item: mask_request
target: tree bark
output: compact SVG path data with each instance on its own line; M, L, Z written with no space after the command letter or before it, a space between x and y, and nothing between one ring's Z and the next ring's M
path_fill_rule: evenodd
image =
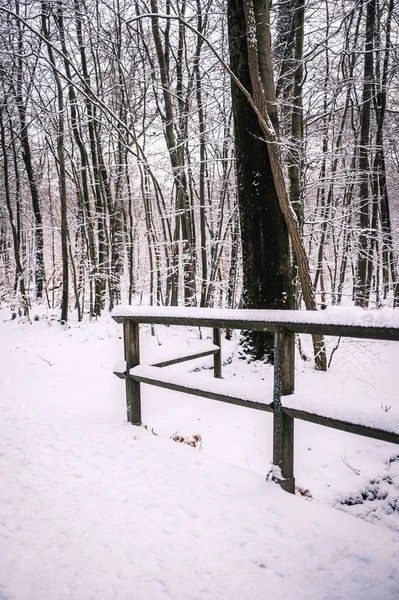
M291 261L287 227L280 209L273 176L269 146L265 141L257 116L246 98L234 83L232 89L235 135L237 176L243 259L243 306L247 308L258 308L281 309L292 307ZM231 69L245 88L252 91L247 45L245 17L242 0L230 0L228 9ZM273 360L273 336L263 333L243 332L243 345L245 352L255 359Z
M17 56L16 101L20 122L20 137L23 151L22 154L25 167L28 178L29 187L35 224L35 256L36 260L35 269L35 285L37 298L42 298L45 277L44 256L44 246L43 225L39 194L35 171L33 165L30 141L28 133L27 112L27 105L28 99L23 99L23 57L25 52L23 41L23 34L21 22L17 18L18 38L17 43L18 47ZM16 13L19 17L20 5L19 0L16 0Z
M310 271L307 256L303 244L297 217L290 204L287 194L282 167L280 149L277 136L268 113L266 97L259 70L258 49L257 28L253 0L243 0L245 15L249 73L253 92L253 100L257 110L257 115L267 146L270 163L272 179L277 197L278 205L285 222L293 248L298 267L298 271L305 303L307 310L316 310L315 296L310 277ZM326 354L323 336L313 336L316 369L321 370L326 370ZM269 52L271 52L270 39L269 37ZM290 294L290 305L292 301L292 294ZM286 275L286 281L290 279Z
M57 91L57 102L58 106L57 123L57 156L59 164L58 169L60 201L61 225L61 243L62 265L62 290L61 313L61 321L67 322L68 318L69 280L68 230L67 213L66 167L65 166L65 151L64 147L65 129L64 115L65 109L63 95L63 91L60 78L53 53L52 46L48 42L47 47L49 59L52 69ZM50 39L48 27L48 3L43 1L41 5L42 7L42 28L46 41Z
M1 146L3 157L3 166L4 188L6 202L6 206L9 218L12 233L15 265L15 292L19 288L23 310L25 315L29 315L29 303L26 294L25 284L20 252L20 239L18 223L15 222L11 199L11 194L9 172L9 165L6 138L6 133L3 116L3 108L0 104L0 128Z
M172 254L172 290L171 304L177 304L178 275L178 249L180 238L182 238L182 249L184 280L184 301L186 306L191 306L196 303L195 290L195 249L193 241L193 225L191 216L191 208L188 195L185 169L184 150L185 136L176 135L175 131L176 117L172 100L173 96L169 78L169 43L168 34L165 34L165 43L163 47L159 25L157 0L151 0L152 20L152 32L156 50L163 93L165 113L164 122L165 137L170 159L176 191L176 208L177 214L174 238L174 246L171 250ZM179 33L179 43L177 55L177 92L179 111L179 116L186 112L186 107L181 105L182 99L181 79L183 55L183 32L182 25L180 22ZM170 22L168 20L167 29Z
M373 60L375 5L375 0L368 0L366 14L366 34L364 60L363 85L361 112L361 124L359 156L360 183L359 190L360 215L359 224L360 229L355 292L355 304L364 308L368 307L370 290L367 284L367 279L370 243L370 202L369 195L370 191L369 180L369 152L371 109L373 90Z

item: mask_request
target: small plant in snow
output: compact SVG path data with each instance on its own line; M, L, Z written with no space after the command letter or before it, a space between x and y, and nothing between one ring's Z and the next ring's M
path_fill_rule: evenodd
M360 475L360 470L355 468L349 464L349 463L346 457L346 454L345 451L343 455L341 455L341 459L345 465L357 475Z
M373 478L364 484L354 493L347 495L342 495L338 500L340 508L366 520L372 522L381 520L387 524L393 529L399 531L399 480L398 475L391 471L391 466L399 461L399 455L395 455L390 458L387 467L387 471L384 475Z
M180 443L196 448L198 447L200 451L202 447L202 436L199 434L192 435L188 436L183 436L177 433L176 431L176 433L172 435L170 439L179 443Z
M296 493L310 500L314 498L313 497L309 489L302 488L298 486L296 486L295 489Z

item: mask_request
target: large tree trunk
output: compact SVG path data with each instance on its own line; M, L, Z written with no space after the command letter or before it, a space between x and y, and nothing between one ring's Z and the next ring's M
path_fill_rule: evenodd
M292 292L290 248L287 227L279 207L268 150L257 116L246 98L238 87L233 84L232 91L234 118L238 193L241 226L243 261L243 305L247 308L262 308L277 309L292 308ZM245 16L242 0L230 0L228 10L231 69L248 91L252 90L248 59ZM254 358L272 360L273 346L273 338L269 334L253 332L244 332L244 348Z
M280 210L289 233L298 267L298 271L306 307L309 310L316 310L315 296L311 281L308 260L303 244L297 218L291 206L288 198L283 174L280 149L277 136L268 112L268 105L271 101L271 96L266 97L264 86L259 69L258 44L267 43L266 53L271 57L268 1L260 0L263 9L261 11L257 2L255 10L252 0L244 0L244 10L240 14L245 16L244 21L244 28L247 44L247 64L249 68L250 86L253 92L253 98L246 90L245 95L256 113L261 130L267 146L269 160L272 185L265 189L264 193L274 192L277 198L277 204ZM326 357L324 341L321 336L313 336L316 369L326 370ZM280 273L285 272L285 283L291 286L291 279L284 269L290 268L290 261L281 256L278 265ZM262 14L264 26L267 30L267 35L260 39L258 33L260 25L256 19L255 15ZM274 274L268 273L271 278L268 282L272 286L277 277L277 272L275 268ZM236 81L243 92L242 81ZM289 298L289 304L293 303L291 292ZM257 173L253 173L256 182ZM241 40L244 34L241 29ZM271 226L270 231L276 231ZM235 1L233 6L237 7ZM240 58L245 61L245 57Z

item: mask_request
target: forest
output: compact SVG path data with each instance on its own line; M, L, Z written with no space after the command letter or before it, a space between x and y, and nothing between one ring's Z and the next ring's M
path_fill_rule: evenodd
M0 301L27 315L34 301L60 310L63 322L73 310L79 319L98 316L121 302L209 307L294 308L353 303L362 307L396 306L399 301L398 271L399 133L399 12L391 0L260 0L5 0L0 7Z

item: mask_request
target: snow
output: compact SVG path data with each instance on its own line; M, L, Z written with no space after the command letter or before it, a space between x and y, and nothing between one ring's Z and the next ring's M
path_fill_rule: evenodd
M178 347L171 347L165 348L161 347L154 350L152 347L149 353L145 347L144 349L143 356L140 356L140 364L147 365L156 365L160 363L173 362L184 362L181 357L191 357L198 354L215 352L219 350L219 347L213 344L204 342L191 342L185 345L184 350L180 344ZM124 375L126 371L126 360L120 360L113 366L113 372L117 375Z
M217 379L190 373L186 374L181 372L177 372L169 367L162 368L141 365L130 369L130 375L136 376L147 379L151 379L168 384L173 384L181 386L188 389L193 388L199 389L206 393L220 394L240 399L244 401L251 401L263 404L270 404L273 400L273 391L271 385L253 385L246 383L240 383L236 381L228 381L221 379Z
M114 365L113 369L113 373L117 375L124 375L126 371L126 361L124 360L118 360Z
M309 488L314 500L288 495L265 477L270 468L272 415L142 385L144 429L126 424L125 385L111 373L114 363L123 356L122 327L108 319L65 327L42 316L31 324L8 320L9 312L3 309L0 313L0 484L0 600L98 600L225 599L322 600L339 598L389 600L399 597L397 511L383 512L384 500L366 501L378 503L373 525L329 506L360 492L372 478L375 486L394 488L384 477L388 471L393 483L398 476L398 447L300 422L296 426L296 473L298 485ZM399 343L350 342L335 353L330 374L315 373L306 363L297 364L298 394L310 392L319 398L327 389L339 398L363 399L365 407L397 405ZM222 368L227 379L269 386L273 369L236 360L233 343L223 341L224 357L233 360ZM198 332L159 327L156 332L164 348L186 347ZM176 431L202 435L202 450L169 440ZM212 365L212 356L168 369L180 374ZM143 356L155 353L158 342L142 327ZM344 508L364 517L365 503ZM341 456L361 474L357 474L343 463Z
M353 402L349 402L343 398L339 399L329 396L321 398L313 394L305 393L300 394L296 393L292 395L282 397L282 405L287 408L295 409L352 423L399 434L399 408L385 410L379 406L367 406L364 401Z
M134 317L138 319L143 318L147 319L154 318L154 322L159 318L172 318L203 320L224 319L232 322L259 321L285 323L301 323L335 325L394 328L399 328L399 310L385 307L380 309L372 310L355 307L328 307L324 310L316 311L299 311L289 310L285 311L244 309L231 310L225 309L215 309L188 307L161 307L121 305L113 309L112 314L114 318Z

